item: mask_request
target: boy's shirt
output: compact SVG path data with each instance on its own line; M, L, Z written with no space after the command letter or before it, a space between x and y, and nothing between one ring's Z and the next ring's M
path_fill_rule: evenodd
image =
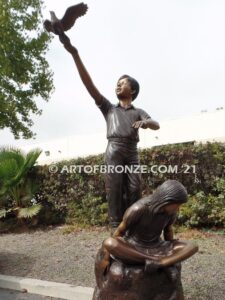
M124 108L119 105L119 103L115 105L105 98L103 98L102 105L98 106L102 113L106 121L107 125L107 139L122 138L138 143L139 139L138 129L132 128L133 122L146 120L151 118L143 109L137 108L132 105L127 108Z

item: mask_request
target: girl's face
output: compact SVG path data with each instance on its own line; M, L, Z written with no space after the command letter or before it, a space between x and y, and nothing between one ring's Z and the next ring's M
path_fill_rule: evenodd
M169 215L178 213L179 211L179 207L180 209L181 204L173 203L172 204L168 204L162 208L163 211L169 214Z

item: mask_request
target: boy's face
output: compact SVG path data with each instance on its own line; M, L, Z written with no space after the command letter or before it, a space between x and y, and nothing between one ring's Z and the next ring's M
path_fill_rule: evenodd
M117 83L116 90L115 89L116 93L116 94L119 100L127 99L128 98L132 97L132 96L134 92L135 91L132 91L130 83L128 79L129 78L122 78L124 79L120 79Z
M168 204L163 208L164 209L162 210L170 215L175 214L179 212L179 207L180 209L181 204L173 203L172 204Z

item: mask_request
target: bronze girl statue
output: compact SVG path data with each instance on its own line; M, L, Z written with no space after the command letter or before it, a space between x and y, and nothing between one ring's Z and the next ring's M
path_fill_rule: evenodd
M108 273L112 262L117 261L121 262L121 266L143 265L144 272L152 274L158 270L163 270L172 282L176 282L179 271L176 264L190 257L198 251L198 247L190 242L175 240L173 234L173 230L172 226L175 221L178 210L181 205L187 201L187 191L181 183L175 180L167 180L155 190L153 194L139 200L129 207L125 213L122 221L112 237L107 238L103 243L97 255L95 269L97 285L101 286L107 278ZM120 270L121 278L124 277L123 271ZM160 238L163 232L164 239Z

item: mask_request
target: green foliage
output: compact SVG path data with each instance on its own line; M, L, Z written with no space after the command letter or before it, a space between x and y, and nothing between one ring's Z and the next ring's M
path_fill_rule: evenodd
M140 150L141 164L151 166L155 166L166 165L168 171L164 173L157 172L157 173L152 172L143 174L143 187L145 194L151 193L155 188L167 179L176 179L183 183L187 189L189 194L193 195L200 191L203 191L207 194L213 191L215 184L216 177L225 177L225 144L221 143L209 143L205 144L200 144L196 145L188 144L180 144L159 146L148 149ZM154 170L158 170L156 167Z
M47 50L50 38L43 29L41 8L43 4L43 0L0 0L0 28L1 32L0 41L0 129L9 128L16 139L22 135L25 139L34 136L30 128L33 123L30 117L31 113L41 115L41 110L36 106L35 99L39 96L47 101L53 88L52 75L49 69L49 66L44 56Z
M188 204L183 207L179 219L180 224L191 226L220 226L224 224L224 204L223 195L225 195L225 172L224 168L225 164L225 145L220 143L206 143L208 144L193 145L189 144L179 145L169 145L145 149L140 151L141 164L150 167L164 165L168 166L168 172L163 173L157 172L143 173L143 196L152 193L155 188L167 179L176 179L183 183L187 189L190 196ZM91 165L91 166L104 164L103 154L84 158L79 158L68 161L63 161L56 164L58 168L58 172L53 174L49 172L49 166L40 166L34 170L35 172L33 176L39 178L40 189L36 197L37 201L43 203L49 203L57 214L58 221L70 223L83 223L95 225L103 225L107 224L107 219L106 215L107 205L104 181L104 174L97 173L93 174L66 172L75 166L80 165ZM169 169L169 166L177 166L177 169Z
M8 211L5 209L1 209L0 212L0 219L4 217L6 217Z
M37 201L43 203L49 203L51 206L49 213L54 210L58 222L63 222L74 223L77 219L81 220L82 218L91 220L92 219L86 216L92 211L95 221L91 221L92 224L102 224L105 219L105 214L104 207L106 204L105 197L105 192L103 174L95 173L97 174L75 173L63 172L64 166L68 166L68 168L79 165L98 165L103 163L103 155L96 156L90 156L86 158L80 158L73 160L56 163L59 171L56 173L51 173L48 166L38 166L34 171L33 177L39 178L40 189L36 196ZM82 215L79 219L77 212L73 217L73 213L77 208ZM95 204L95 209L91 202L92 197ZM99 203L101 207L98 207Z
M71 224L78 224L85 225L83 224L96 225L105 225L107 221L108 216L107 215L107 203L103 202L103 199L100 197L93 197L92 195L88 195L85 197L80 201L76 201L69 203L68 208L68 214L66 219L66 223Z
M36 205L34 204L33 206L22 208L19 209L18 214L18 218L31 218L37 215L40 211L42 207L40 204L36 204Z
M30 178L28 174L31 169L34 165L42 150L36 149L31 151L27 154L24 154L21 150L12 148L1 148L0 151L0 205L3 208L0 211L0 218L5 216L9 213L14 212L18 218L31 218L35 215L39 213L41 206L40 204L35 204L35 200L32 206L31 200L35 197L34 196L37 190L37 184Z
M178 222L187 226L192 227L202 227L221 226L225 227L225 179L223 178L217 178L215 184L214 195L210 193L207 195L203 192L199 192L195 195L189 198L189 200L186 204L181 207L178 219Z

